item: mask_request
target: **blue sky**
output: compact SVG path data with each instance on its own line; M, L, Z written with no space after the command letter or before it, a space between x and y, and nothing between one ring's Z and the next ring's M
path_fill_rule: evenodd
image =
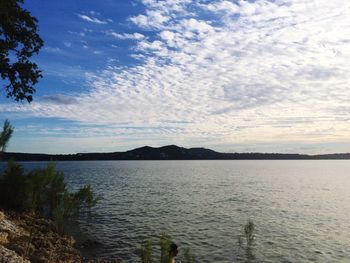
M176 144L186 147L202 146L221 151L240 151L320 153L350 152L350 91L349 87L350 49L349 27L350 23L350 4L345 1L307 0L234 1L224 0L159 0L45 1L27 0L24 5L39 21L40 34L45 41L45 45L38 56L34 58L43 71L44 77L37 86L37 92L31 104L13 102L1 96L0 103L0 117L9 119L15 127L15 133L7 151L58 153L121 151L145 145L157 146Z

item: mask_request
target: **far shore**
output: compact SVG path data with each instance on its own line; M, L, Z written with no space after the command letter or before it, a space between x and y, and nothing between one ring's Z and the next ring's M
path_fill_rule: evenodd
M173 145L158 147L152 147L146 146L123 152L93 153L60 154L23 153L13 152L6 152L2 153L2 160L7 161L11 159L18 161L89 161L124 160L350 160L350 153L342 153L322 154L312 155L292 153L223 153L204 148L186 148Z

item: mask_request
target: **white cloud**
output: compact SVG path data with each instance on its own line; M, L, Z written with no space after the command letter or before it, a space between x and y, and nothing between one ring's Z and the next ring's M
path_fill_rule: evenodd
M138 46L138 49L143 51L152 50L162 50L164 47L163 42L159 41L160 40L156 40L152 42L144 41L140 42Z
M98 24L106 24L110 21L104 20L102 20L92 16L91 15L89 16L85 14L77 14L79 18L80 17L83 20L93 23Z
M146 12L129 19L134 23L153 32L155 37L147 39L139 37L133 57L143 60L138 66L120 68L110 67L100 73L87 75L91 90L79 96L74 104L61 105L47 102L35 102L28 106L11 106L11 111L23 112L34 116L57 117L84 123L110 125L125 125L139 129L137 135L131 133L127 137L162 142L159 138L166 138L170 142L187 145L204 144L208 146L233 145L277 145L281 143L308 143L316 145L322 142L337 143L348 140L350 132L350 120L348 116L350 97L349 83L350 53L348 31L350 24L350 4L343 1L310 0L248 1L211 1L207 5L203 1L145 0ZM117 38L136 38L132 35L115 33ZM0 110L5 112L9 109L7 105L1 105Z
M141 14L130 18L130 21L143 28L152 29L159 29L164 28L169 26L169 24L175 23L178 18L183 16L185 17L189 15L193 15L193 13L189 11L186 7L193 2L190 0L165 0L161 1L151 0L141 0L146 5L147 9L145 14Z
M210 11L211 11L219 13L225 12L227 13L234 14L239 13L239 7L235 3L225 0L224 1L220 1L205 5L202 6Z
M140 40L145 38L146 37L142 34L135 32L137 33L117 33L113 31L107 31L106 34L114 37L118 39L124 40L128 39L135 40Z
M70 42L64 42L64 44L63 42L64 46L68 48L72 46L72 43Z
M160 12L156 11L148 11L147 15L140 15L133 17L130 18L131 21L137 25L141 27L147 28L158 27L162 27L165 22L169 21L170 18Z
M52 47L48 46L44 48L45 51L51 53L61 53L62 51L61 49L57 47Z

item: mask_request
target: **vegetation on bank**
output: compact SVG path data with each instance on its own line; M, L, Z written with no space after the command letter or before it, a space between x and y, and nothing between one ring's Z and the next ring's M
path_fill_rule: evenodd
M170 236L166 233L162 233L157 243L158 247L155 247L153 242L149 239L143 242L138 251L142 263L153 263L157 262L154 258L155 256L154 251L160 251L159 259L158 263L172 263L171 259L171 254L169 254L171 244L174 244ZM256 259L254 252L254 248L256 236L256 228L254 223L251 219L243 226L243 234L238 237L238 246L243 253L242 257L249 261ZM189 248L183 248L181 257L181 263L193 263L198 262L195 256Z
M170 236L163 232L160 236L158 246L159 244L160 256L160 263L172 263L171 259L172 259L170 252L169 254L171 244L173 244L173 242ZM153 263L155 262L154 257L154 246L151 240L146 240L141 246L139 249L139 255L142 263ZM191 252L189 248L184 249L184 250L182 263L195 263L195 257Z
M0 208L20 212L27 212L39 217L53 220L54 223L59 233L63 233L65 229L65 225L70 221L75 219L83 213L87 212L96 204L97 199L94 195L90 185L85 185L76 192L70 192L67 187L64 181L64 177L63 173L57 171L53 163L48 164L47 168L26 172L21 165L13 161L9 161L8 165L0 176ZM4 123L3 130L0 134L0 144L1 154L5 150L13 132L13 128L7 119Z
M6 210L13 210L19 212L28 212L37 216L53 220L59 233L64 233L64 228L66 223L78 217L82 212L86 212L89 209L96 203L96 199L89 185L83 187L76 192L70 192L64 182L64 175L56 170L54 164L49 164L47 168L35 170L30 172L25 172L22 166L12 161L11 160L0 178L0 207Z

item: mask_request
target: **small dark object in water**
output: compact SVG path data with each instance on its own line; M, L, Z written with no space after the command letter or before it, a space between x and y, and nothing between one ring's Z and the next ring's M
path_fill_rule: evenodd
M176 258L176 257L178 254L178 246L174 243L172 243L169 248L169 253L170 263L175 263L179 262Z
M95 247L101 245L102 245L99 241L91 239L88 239L81 244L81 248L88 248Z

